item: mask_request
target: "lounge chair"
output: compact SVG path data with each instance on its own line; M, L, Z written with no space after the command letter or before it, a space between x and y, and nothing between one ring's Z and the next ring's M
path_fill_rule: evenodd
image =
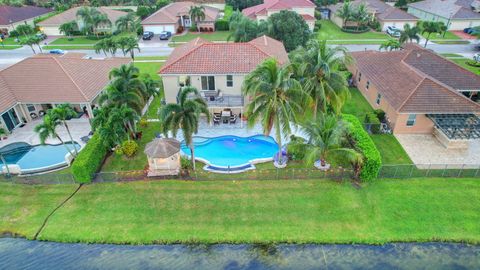
M235 124L237 119L237 115L235 114L231 117L230 118L229 124L230 123L231 124Z
M220 125L221 118L217 117L214 117L213 120L213 124L216 125Z

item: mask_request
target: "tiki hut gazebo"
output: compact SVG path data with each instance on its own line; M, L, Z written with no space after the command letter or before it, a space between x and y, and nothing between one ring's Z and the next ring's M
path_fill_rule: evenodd
M181 166L180 159L180 142L174 139L162 138L156 138L151 142L146 145L144 152L147 156L149 165L148 176L158 176L175 175L179 174Z

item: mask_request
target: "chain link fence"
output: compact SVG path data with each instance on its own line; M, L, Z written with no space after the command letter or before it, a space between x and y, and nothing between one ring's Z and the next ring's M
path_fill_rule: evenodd
M408 178L429 177L452 178L480 178L480 165L474 164L410 164L406 165L383 165L380 171L378 178Z
M50 173L45 174L31 175L22 176L14 175L9 176L3 175L0 176L0 182L8 183L21 184L46 184L44 185L53 184L75 184L76 182L72 174L60 173L62 174Z

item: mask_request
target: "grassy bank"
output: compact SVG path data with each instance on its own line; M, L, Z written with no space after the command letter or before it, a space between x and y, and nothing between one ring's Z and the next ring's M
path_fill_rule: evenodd
M172 41L175 42L187 42L196 38L199 37L206 40L211 41L227 41L228 38L231 33L230 31L217 31L213 32L200 32L202 33L194 32L189 32L185 34L181 35L176 35L172 37Z
M335 40L335 44L379 44L383 41L388 39L390 37L386 34L381 32L375 32L371 31L363 33L351 33L343 32L336 24L329 20L321 20L321 27L318 33L318 38L321 40ZM378 39L380 41L374 41ZM366 40L368 41L361 41Z
M395 241L451 241L480 243L480 181L472 179L415 179L411 180L382 180L366 185L361 189L355 189L351 184L317 180L305 181L259 181L195 182L165 181L86 185L73 198L53 215L40 235L38 239L65 242L98 242L143 244L156 243L193 242L212 243L225 242L236 243L271 242L322 243L362 243L377 244ZM35 187L0 184L0 231L13 231L31 238L46 214L76 186L61 186Z

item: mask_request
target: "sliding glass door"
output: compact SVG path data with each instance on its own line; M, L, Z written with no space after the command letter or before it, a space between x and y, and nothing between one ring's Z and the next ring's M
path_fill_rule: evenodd
M6 126L9 131L13 130L20 122L18 117L14 109L13 108L11 109L3 114L2 113L2 118Z

